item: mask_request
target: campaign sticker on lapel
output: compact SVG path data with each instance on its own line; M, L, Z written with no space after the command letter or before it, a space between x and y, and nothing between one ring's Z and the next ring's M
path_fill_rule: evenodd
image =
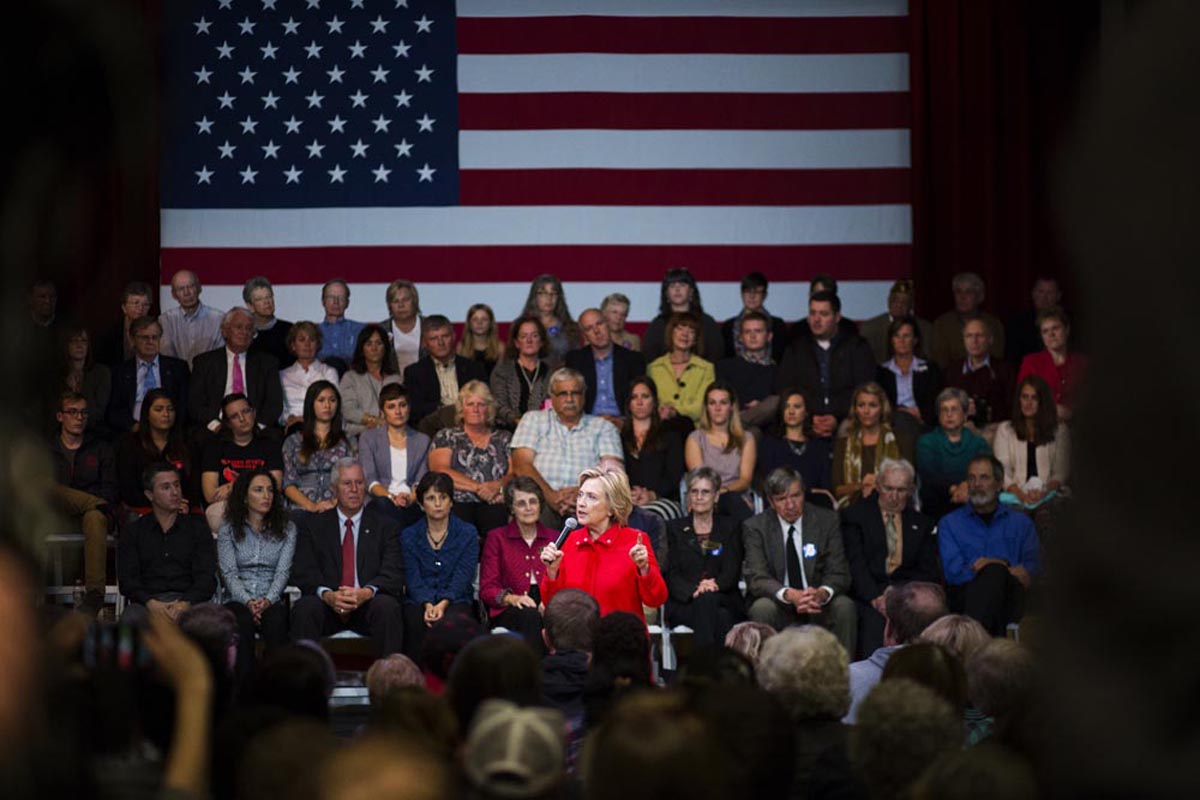
M817 549L813 543L806 543L803 547L803 554L804 558L809 559L814 558L817 553Z

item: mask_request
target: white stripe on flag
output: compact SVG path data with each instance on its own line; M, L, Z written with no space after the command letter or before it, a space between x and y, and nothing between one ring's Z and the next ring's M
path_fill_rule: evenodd
M643 0L458 0L456 8L458 17L539 17L584 15L681 17L702 16L769 17L902 16L907 14L907 0L673 0L669 2L662 0L650 4Z

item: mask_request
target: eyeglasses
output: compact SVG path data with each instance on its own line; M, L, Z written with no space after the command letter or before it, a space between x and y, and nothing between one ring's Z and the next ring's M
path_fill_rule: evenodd
M69 408L67 409L63 409L60 413L66 416L81 418L85 418L89 416L90 412L86 409Z

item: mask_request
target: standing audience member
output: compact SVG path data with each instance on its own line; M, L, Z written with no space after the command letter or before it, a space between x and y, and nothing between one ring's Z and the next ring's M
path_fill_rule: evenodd
M621 425L629 394L630 380L646 372L645 359L641 354L614 343L608 325L599 309L588 308L579 316L579 325L586 345L567 353L565 361L567 367L577 370L584 378L587 388L585 407L587 413L603 417L616 424Z
M95 359L111 368L117 366L134 355L133 341L129 331L130 325L137 319L149 315L153 307L153 292L149 284L139 281L134 281L127 284L122 293L120 309L122 313L120 321L103 333L97 336L94 345Z
M291 579L301 589L302 597L293 605L290 632L292 640L314 640L347 628L372 637L380 657L401 651L405 624L399 600L404 594L405 571L400 552L400 537L396 525L364 506L366 498L366 482L361 465L352 459L342 459L333 466L331 480L338 506L310 518L300 527Z
M948 388L939 393L937 401L939 427L918 439L916 465L921 482L922 509L932 517L939 517L967 501L968 489L965 479L966 465L976 456L990 454L990 448L986 440L966 427L968 398L962 389Z
M973 458L966 469L970 503L940 519L938 539L951 607L980 621L993 636L1004 635L1007 623L1019 620L1024 610L1025 596L1041 569L1040 545L1032 523L1027 516L997 503L1004 468L993 456L984 455Z
M1021 363L1017 378L1019 382L1032 375L1040 376L1051 389L1058 419L1063 422L1069 422L1078 399L1087 363L1086 357L1069 349L1071 327L1066 312L1056 306L1038 313L1038 325L1045 349L1025 356Z
M952 363L965 357L963 332L965 323L972 318L981 319L985 324L990 336L989 347L992 358L1002 359L1005 352L1005 339L1003 326L995 317L979 309L985 297L985 284L980 276L972 272L963 272L954 276L952 283L955 308L940 315L934 322L934 338L932 344L932 358L943 369Z
M187 412L194 424L215 433L222 424L218 416L223 398L231 394L243 394L258 412L258 418L264 426L274 425L282 413L282 391L279 376L279 365L273 356L264 352L248 352L254 336L254 318L245 308L235 307L224 315L221 331L225 342L225 347L198 354L194 359Z
M985 319L977 316L968 316L963 324L962 335L966 357L950 362L943 371L944 386L959 388L967 392L969 398L967 415L977 431L984 432L1007 418L1010 410L1014 373L1010 365L989 352L993 343L992 334Z
M684 447L678 432L663 425L658 412L658 402L655 384L651 379L643 376L632 379L628 389L627 419L620 432L626 469L631 488L631 496L635 505L648 507L667 519L677 516L680 511L677 498L684 469Z
M719 494L717 507L720 515L737 524L751 516L753 512L749 491L753 477L757 455L756 441L743 430L737 408L737 396L731 385L714 381L705 389L699 427L689 435L685 443L685 463L690 471L706 465L720 477Z
M469 308L456 354L478 361L483 365L488 380L495 367L504 354L504 345L500 340L494 312L490 306L484 303L476 303Z
M340 375L344 372L355 350L359 335L365 323L350 320L345 316L350 300L350 291L347 283L340 278L327 281L322 288L321 302L325 313L322 322L318 324L322 334L322 348L318 354L322 361L338 369Z
M742 313L738 327L737 354L718 361L715 365L716 379L739 388L740 405L739 410L743 424L749 427L761 427L772 421L777 412L779 399L775 391L776 357L772 343L776 337L768 327L769 319L762 311L749 311Z
M165 389L182 415L186 417L188 393L189 371L185 361L160 354L161 325L154 317L147 316L134 320L129 329L134 342L135 356L112 369L112 393L107 415L109 428L115 435L131 430L139 421L143 398L148 391L158 388Z
M777 467L788 466L800 473L811 499L814 491L820 490L825 497L823 503L833 507L834 501L830 493L832 456L830 439L814 435L807 394L799 388L783 388L778 395L780 401L775 424L768 428L760 443L756 472L761 480Z
M398 279L391 282L384 293L389 313L388 319L381 323L388 331L395 353L398 372L402 375L407 367L417 361L422 354L422 334L423 324L417 287L410 281Z
M333 508L335 504L330 480L330 471L334 463L353 454L353 449L342 427L341 398L335 385L327 381L317 381L310 386L306 394L301 429L289 435L282 444L282 457L284 465L283 491L294 519L306 514L316 514Z
M714 365L700 355L705 345L700 338L701 330L700 318L692 312L673 312L666 322L665 336L669 342L666 353L656 358L647 365L647 375L655 381L660 401L660 413L665 420L684 418L693 424L699 421L703 404L703 393L715 378Z
M600 311L609 327L610 333L614 343L635 352L641 352L641 340L639 336L626 330L625 325L631 305L628 297L620 293L613 293L606 296L601 304Z
M833 493L841 504L850 505L869 497L875 492L877 481L877 469L884 459L912 458L912 439L899 437L891 427L892 409L883 388L872 382L858 387L854 392L850 417L844 435L838 437L834 447L832 474Z
M413 428L409 423L409 408L407 392L399 383L389 383L379 394L379 406L385 425L367 430L359 439L359 452L367 482L367 490L374 510L406 527L419 517L420 511L413 489L428 471L429 437Z
M148 467L144 474L145 492L152 510L122 532L118 545L118 576L122 593L130 603L125 612L137 616L142 613L163 614L174 620L191 605L210 600L215 592L216 554L211 533L199 517L180 513L180 502L183 497L179 473L172 465L164 462Z
M283 401L283 408L280 421L286 435L291 433L293 427L302 423L304 402L309 387L316 382L322 380L338 385L339 379L336 369L323 363L316 357L322 345L320 329L311 321L300 321L289 327L285 342L287 350L290 354L292 363L280 372Z
M380 407L381 390L385 385L401 384L401 377L396 366L395 355L390 345L387 332L383 327L372 323L361 326L349 366L343 373L340 382L340 391L344 404L343 415L347 432L353 436L360 436L364 431L383 426L385 420L376 412Z
M68 325L63 330L63 350L65 367L59 392L71 391L84 397L91 412L87 417L85 428L89 434L98 435L106 433L105 416L110 401L112 386L111 372L108 366L95 360L88 332L84 328Z
M696 349L706 357L717 361L724 356L724 342L719 324L704 311L696 280L686 268L671 268L665 273L661 284L659 313L649 324L643 337L642 351L648 364L671 350L673 346L673 340L667 328L671 315L686 313L695 316Z
M742 339L741 326L749 315L754 314L761 315L764 323L766 344L769 348L769 358L777 362L782 356L788 342L788 330L784 320L769 313L764 307L768 292L768 279L760 272L752 272L742 278L740 287L742 308L738 314L725 322L721 327L724 344L724 351L727 358L741 358L748 346Z
M917 355L921 348L921 341L917 335L918 327L914 317L899 317L892 322L888 329L887 357L876 371L876 380L884 389L897 414L893 422L898 429L905 430L914 436L932 425L937 415L935 399L942 387L940 369Z
M202 288L198 276L190 270L180 270L171 277L171 294L179 305L163 312L159 319L162 326L162 339L161 352L165 355L185 360L191 368L197 355L222 347L224 343L222 331L223 321L223 312L202 303L200 299Z
M275 478L277 487L282 487L284 466L279 443L257 434L255 409L243 394L234 393L226 396L221 405L222 428L219 434L208 441L201 457L201 491L206 505L206 516L212 532L216 533L224 517L225 507L232 484L241 472L265 466Z
M426 354L404 370L404 385L408 390L412 416L418 429L431 436L439 430L451 426L456 401L461 387L471 380L485 380L486 376L483 366L475 360L454 354L454 328L449 319L441 315L427 315L422 322L422 336ZM426 421L427 417L436 414L436 419Z
M245 282L242 294L244 302L253 314L255 325L255 335L250 349L264 351L275 357L282 370L290 367L294 359L289 346L290 336L293 323L275 317L275 301L273 288L269 280L263 276L256 276Z
M496 404L486 384L480 380L472 380L463 385L456 400L454 427L441 429L434 437L429 456L429 470L448 474L454 482L454 514L483 534L504 524L508 518L504 500L504 485L512 476L510 448L511 432L494 428Z
M542 627L540 586L545 581L545 567L540 558L541 549L555 540L556 532L540 523L542 500L541 490L533 480L524 476L518 476L504 486L503 494L512 521L487 532L480 561L479 584L479 599L487 607L492 627L502 627L522 635L538 653L542 651Z
M522 313L522 317L533 316L538 318L544 330L548 350L546 354L551 368L556 369L562 365L567 352L581 344L580 332L569 310L561 282L554 274L541 274L533 280Z
M932 347L934 339L933 325L925 319L915 316L915 303L913 281L909 279L900 279L895 282L890 289L887 301L887 311L863 322L860 327L860 333L871 347L877 363L882 363L889 358L889 329L895 320L905 317L911 317L916 321L915 338L920 343L922 351L927 353Z
M545 330L538 318L532 315L519 317L510 327L507 353L491 372L490 389L496 400L496 418L501 426L514 429L525 413L542 409L548 396L549 379L551 371L546 358L549 351Z

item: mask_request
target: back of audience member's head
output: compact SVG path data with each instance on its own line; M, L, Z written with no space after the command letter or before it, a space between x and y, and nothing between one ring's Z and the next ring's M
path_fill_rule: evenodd
M329 719L327 665L313 649L299 644L280 648L267 653L262 659L251 683L250 702L283 709L294 715L305 716L324 721Z
M371 706L376 707L388 693L396 689L409 686L425 689L425 681L420 669L408 656L399 653L395 653L375 661L368 670L365 677L365 682Z
M967 702L967 684L965 672L960 659L947 647L930 643L915 643L892 653L884 667L881 680L904 678L912 680L933 690L960 713L965 710Z
M427 688L438 695L442 692L456 657L467 644L484 633L483 627L475 617L465 612L453 612L446 615L427 632L418 654L417 662L425 676Z
M961 747L964 734L962 716L933 690L905 678L878 683L859 707L856 726L850 732L850 759L864 778L872 798L879 800L904 797L909 787L937 757Z
M318 784L322 800L360 800L364 798L404 798L408 800L448 800L455 796L452 773L447 762L430 751L423 743L394 735L377 733L362 737L334 752L321 769Z
M262 800L266 798L286 798L290 800L318 800L317 777L324 763L336 750L338 742L327 725L308 719L289 719L261 732L248 743L236 774L236 797L240 800Z
M1034 773L1029 763L1019 755L992 743L985 743L975 747L943 754L930 766L912 786L910 794L911 800L1027 800L1038 796L1038 789Z
M237 642L237 625L235 616L231 610L215 603L201 603L190 607L178 616L177 623L181 631L199 646L208 661L214 677L214 708L219 715L232 702L234 691L234 670Z
M476 711L484 700L491 698L507 699L520 705L534 705L541 701L540 666L534 651L523 638L509 635L491 635L476 639L463 648L452 666L446 686L446 696L462 730L467 730Z
M583 691L585 715L589 727L599 724L623 695L651 686L650 646L645 624L636 616L628 612L615 611L602 617L597 626L590 669Z
M848 655L834 635L823 628L813 625L786 628L763 644L757 668L760 685L778 698L793 720L840 719L847 713L850 703Z
M546 606L543 621L543 637L548 648L553 651L566 650L575 650L591 653L597 628L600 620L599 604L592 596L578 589L563 589L555 594Z
M753 662L745 655L724 646L713 644L694 649L680 670L679 677L680 683L687 686L698 686L719 685L726 686L743 685L757 687L755 668Z
M727 634L724 642L725 646L744 655L754 663L758 662L763 644L778 632L773 627L764 623L749 621L743 621L733 626Z
M971 617L961 614L948 614L934 621L922 632L917 641L939 644L947 647L957 655L965 666L971 657L993 639L980 622Z
M658 800L675 797L691 800L722 800L728 796L729 779L728 758L715 732L701 716L688 708L682 695L672 692L641 692L625 698L615 707L602 727L596 732L589 762L586 767L584 793L588 800Z
M886 637L888 644L907 644L915 640L931 623L949 612L944 590L937 584L919 581L913 581L896 586L888 593L885 601Z
M566 777L565 763L566 751L564 739L566 721L560 710L545 708L523 708L506 700L489 699L480 706L466 738L463 754L463 770L470 784L473 797L487 799L548 800L559 797Z
M690 707L706 720L711 730L718 732L729 761L730 785L735 791L734 795L750 798L782 798L791 793L795 764L795 729L786 711L771 694L756 685L723 683L690 687Z
M391 689L372 710L371 729L423 741L433 750L447 759L453 758L459 744L460 731L454 714L446 698L431 694L423 688L414 686L404 686Z
M994 639L973 656L967 664L968 693L972 706L1001 723L1027 703L1034 687L1035 665L1033 653L1021 644L1007 639Z

